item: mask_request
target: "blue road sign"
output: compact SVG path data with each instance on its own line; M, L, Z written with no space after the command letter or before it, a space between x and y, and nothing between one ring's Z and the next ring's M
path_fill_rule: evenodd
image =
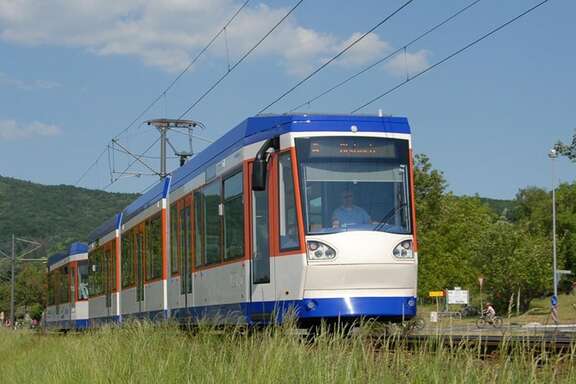
M558 303L558 297L554 295L551 298L551 304L552 306L556 306Z

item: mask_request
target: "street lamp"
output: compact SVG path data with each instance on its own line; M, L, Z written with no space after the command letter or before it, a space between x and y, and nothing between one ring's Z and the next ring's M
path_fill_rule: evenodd
M558 156L557 149L553 148L549 150L548 156L552 161L552 224L553 246L553 277L554 295L557 299L558 295L557 288L558 284L557 267L557 262L556 239L556 205L555 186L556 182L555 178L555 160Z

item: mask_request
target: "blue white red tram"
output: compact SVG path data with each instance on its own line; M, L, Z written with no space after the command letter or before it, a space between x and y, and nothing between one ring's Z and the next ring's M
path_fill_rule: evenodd
M44 317L45 327L51 329L85 329L88 325L88 248L86 244L80 243L72 243L67 252L56 254L48 258L48 302Z
M305 324L324 319L354 319L362 317L375 317L387 320L408 319L416 315L417 261L410 129L406 118L350 115L314 115L297 114L256 116L245 120L92 233L89 239L89 316L92 327L107 322L120 322L132 318L165 319L170 318L186 321L209 320L215 323L253 324L281 321L287 310L293 311L299 321Z

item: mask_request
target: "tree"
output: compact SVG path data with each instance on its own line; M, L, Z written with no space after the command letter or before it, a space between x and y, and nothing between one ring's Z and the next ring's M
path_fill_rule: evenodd
M419 154L415 156L414 176L417 224L420 231L425 232L433 226L440 213L442 196L445 194L447 183L442 172L432 168L431 160L425 155Z
M572 140L572 143L568 145L563 143L559 141L554 147L554 148L559 154L567 157L573 161L576 161L576 133L575 133Z
M424 297L428 291L449 288L456 286L475 287L478 274L477 262L482 235L495 219L496 215L477 198L465 197L457 197L449 194L442 197L439 201L439 210L434 226L421 232L419 239L419 267L419 294Z
M551 260L547 238L535 236L523 229L511 223L501 220L491 225L481 236L478 257L476 261L477 268L486 278L486 289L498 308L505 308L512 294L517 294L520 289L520 310L527 310L531 300L546 294L551 287L552 273Z

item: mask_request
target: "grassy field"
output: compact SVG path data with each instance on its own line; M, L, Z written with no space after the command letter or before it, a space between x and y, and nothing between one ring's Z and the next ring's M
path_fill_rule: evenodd
M495 353L486 358L480 358L480 350L461 348L450 350L430 344L411 350L405 347L391 348L390 339L384 339L381 347L377 349L360 332L354 336L344 337L338 334L320 334L314 343L306 343L290 326L248 333L232 330L217 332L211 329L202 329L193 334L184 332L174 326L154 326L147 324L136 324L120 328L108 328L80 334L56 335L40 335L25 331L0 330L0 382L5 383L231 383L514 383L576 383L576 349L571 354L560 356L526 352L512 347L512 352Z

